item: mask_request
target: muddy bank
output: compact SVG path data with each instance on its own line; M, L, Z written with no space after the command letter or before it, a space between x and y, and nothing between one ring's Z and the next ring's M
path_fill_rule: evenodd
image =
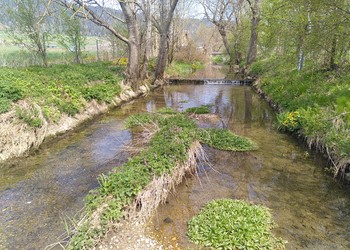
M14 109L9 112L0 115L0 121L1 125L0 132L0 162L16 157L26 156L30 151L38 148L45 140L49 140L60 134L64 133L75 128L84 122L93 118L95 116L107 112L110 108L118 106L148 92L164 83L157 81L150 87L145 84L140 86L138 91L134 91L128 86L121 84L122 90L121 94L113 99L113 104L99 103L95 100L88 102L82 111L73 117L63 113L59 121L55 123L44 118L42 108L37 105L34 105L39 114L39 118L43 121L41 128L35 128L20 120L16 114L16 110ZM30 101L23 100L18 102L19 107L28 108L31 104Z

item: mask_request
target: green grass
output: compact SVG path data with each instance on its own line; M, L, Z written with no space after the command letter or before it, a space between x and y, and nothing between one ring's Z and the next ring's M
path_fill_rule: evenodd
M210 113L210 107L206 105L198 107L194 107L186 109L186 112L190 114L206 114Z
M282 60L273 59L269 60L260 61L252 65L253 73L261 76L261 81L260 86L267 95L284 110L278 117L279 128L291 132L302 134L317 146L322 147L327 147L330 154L334 156L337 161L350 158L350 67L335 71L331 71L319 68L307 67L300 73ZM335 170L337 174L340 167L344 171L346 166L338 166Z
M98 226L89 226L88 222L84 225L78 228L78 232L74 236L70 242L69 249L75 249L90 248L94 246L100 237L106 233L110 224L119 220L124 216L124 208L131 204L134 198L149 182L155 178L166 174L171 175L174 169L177 165L185 162L192 144L201 138L200 134L202 130L198 128L194 121L189 118L186 113L180 113L168 108L160 109L160 113L146 113L130 116L125 125L130 128L144 126L148 124L154 124L158 127L158 131L152 137L148 147L137 155L130 159L116 170L107 175L100 176L100 188L89 195L87 199L87 213L90 214L97 210L102 210L99 220ZM234 147L231 145L230 149L239 148L236 141Z
M247 138L242 137L238 136L227 130L217 129L202 129L198 131L198 136L200 141L214 148L222 150L237 151L246 151L255 150L258 148L256 144Z
M56 121L58 116L64 113L72 116L80 112L83 108L87 101L94 99L101 102L111 103L114 96L118 95L121 90L119 83L121 79L121 73L124 69L109 63L92 63L81 65L54 65L46 68L37 66L22 68L0 68L0 113L7 112L12 104L21 99L25 99L40 106L44 112L44 116L49 120ZM23 112L16 112L22 114L23 118Z
M204 64L200 62L192 63L194 64L189 64L187 63L174 61L172 64L167 67L166 71L167 75L169 75L172 77L185 77L189 76L197 70L199 69L203 69L204 68Z
M274 226L272 216L268 208L261 205L255 205L249 204L243 201L227 199L215 200L207 204L200 212L200 213L191 219L188 224L188 235L191 241L202 247L211 247L215 249L280 249L284 248L282 241L274 237L271 230Z

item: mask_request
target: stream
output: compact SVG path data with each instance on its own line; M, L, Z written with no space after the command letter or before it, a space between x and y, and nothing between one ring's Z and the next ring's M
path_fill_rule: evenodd
M239 135L250 137L260 146L255 152L238 153L215 150L207 147L205 149L212 166L201 166L197 177L187 178L168 199L165 205L160 206L148 226L148 233L164 245L180 249L194 248L186 237L187 221L200 210L202 206L213 199L222 198L242 199L269 207L278 226L274 231L275 235L288 241L287 249L350 249L350 199L349 190L334 181L325 171L326 163L319 155L310 152L293 138L276 130L274 123L275 115L265 102L248 87L224 85L173 85L158 89L146 96L111 111L56 139L42 145L40 149L26 158L12 160L0 165L0 249L42 249L58 241L65 232L65 222L74 217L83 207L85 194L98 186L97 177L125 161L129 156L124 146L132 142L133 134L124 127L124 120L131 114L156 110L167 105L182 111L190 106L210 105L212 113L219 115L223 121L219 124ZM54 249L62 249L57 244Z

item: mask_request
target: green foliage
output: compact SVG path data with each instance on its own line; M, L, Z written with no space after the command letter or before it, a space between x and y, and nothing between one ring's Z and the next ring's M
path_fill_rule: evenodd
M40 115L38 110L36 107L32 106L28 107L30 108L25 108L17 107L16 109L16 113L19 119L23 120L26 123L30 126L34 128L38 128L42 126L43 124L43 122L39 115Z
M166 70L166 72L167 74L173 77L185 77L191 75L194 71L194 70L200 69L204 67L203 63L199 62L191 63L187 63L178 61L174 61L171 65L170 64Z
M10 109L11 105L11 101L6 98L0 98L0 114L3 113L8 112Z
M348 136L350 129L350 80L349 75L345 72L328 71L320 69L316 70L313 68L306 67L303 72L293 71L293 66L286 63L284 59L279 59L273 58L270 60L265 60L258 62L261 68L262 80L260 85L266 94L285 111L277 116L279 128L288 131L300 133L306 136L309 140L319 146L326 146L332 154L338 157L350 157L349 142Z
M178 112L172 108L170 107L164 107L159 109L158 108L157 113L162 114L177 114Z
M111 84L108 83L104 84L99 84L92 86L86 87L83 91L83 96L86 100L90 100L94 99L98 101L107 102L105 103L110 103L112 102L114 97L120 94L121 90L120 86L117 84Z
M116 170L108 175L103 175L99 178L100 188L88 196L88 201L87 210L91 213L97 209L103 211L100 217L99 226L92 226L88 228L84 225L73 238L69 247L71 249L92 248L96 239L97 239L106 232L109 223L117 221L123 217L124 213L124 208L131 204L134 198L153 178L167 174L171 175L176 166L186 161L192 144L199 139L198 129L195 123L184 113L179 113L169 108L163 108L157 113L147 113L130 116L127 120L126 125L130 128L140 126L144 126L151 123L157 124L158 130L150 140L149 147L130 159ZM237 142L241 140L242 144L247 143L245 139L241 139L235 137L235 148L239 150L248 147L245 145L240 149Z
M283 112L278 115L277 118L279 125L279 129L285 129L293 132L298 130L301 128L300 113L297 111L293 111L295 112Z
M185 113L196 114L206 114L210 113L210 107L208 105L204 105L199 107L194 107L186 109Z
M207 204L200 212L200 213L191 219L188 224L188 235L191 241L201 246L208 247L212 247L216 249L270 249L283 248L283 244L281 240L277 240L273 235L271 231L274 225L269 209L261 205L255 205L249 204L243 201L227 199L215 200Z
M242 151L246 151L253 150L257 149L257 145L253 142L247 138L242 137L238 136L227 130L217 129L199 129L197 133L198 133L199 139L202 142L214 148L221 149L219 150Z
M11 101L17 101L21 99L22 98L22 94L20 90L15 86L11 86L11 83L8 81L4 81L0 82L0 98L7 99Z
M229 63L228 57L223 55L216 55L212 57L213 64L216 65L224 65Z
M11 102L14 102L20 99L29 99L41 106L44 115L46 119L52 119L56 122L63 113L73 116L81 111L87 101L93 99L109 103L113 101L113 97L119 94L121 89L118 83L121 79L121 68L118 66L114 66L110 63L92 63L83 65L56 65L46 68L37 66L13 69L7 68L0 68L0 94L1 104L0 112L5 112L9 110Z

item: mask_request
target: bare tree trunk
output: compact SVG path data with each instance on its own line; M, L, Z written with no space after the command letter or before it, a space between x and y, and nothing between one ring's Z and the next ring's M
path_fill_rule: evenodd
M160 37L160 44L158 54L156 70L155 74L155 78L158 79L163 79L164 77L167 60L167 56L168 48L167 39L168 35L167 33L165 34L161 34Z
M252 12L251 29L250 40L247 54L246 63L247 66L251 65L255 60L257 56L258 35L258 28L260 20L260 16L259 1L261 0L254 0L254 3L251 2L251 0L247 0L250 6L251 12Z
M226 50L227 54L231 56L231 50L229 42L227 36L226 28L222 25L221 26L218 22L218 24L216 24L218 28L218 30L222 38L224 46Z
M158 30L160 34L159 48L155 76L156 79L162 79L164 78L165 70L167 62L168 48L168 39L170 27L171 23L173 19L175 9L177 4L179 0L171 0L170 3L170 7L167 11L165 5L165 1L161 1L161 18L160 22L156 27Z
M151 5L150 1L146 0L147 1L143 1L143 7L145 18L145 26L144 47L143 63L141 69L140 73L140 77L142 80L147 78L147 70L152 49L152 20Z
M138 87L138 82L140 78L140 49L139 29L136 17L136 13L133 10L133 3L127 2L119 2L123 12L128 31L128 38L127 42L129 50L128 63L127 71L128 81L133 89L136 90Z

